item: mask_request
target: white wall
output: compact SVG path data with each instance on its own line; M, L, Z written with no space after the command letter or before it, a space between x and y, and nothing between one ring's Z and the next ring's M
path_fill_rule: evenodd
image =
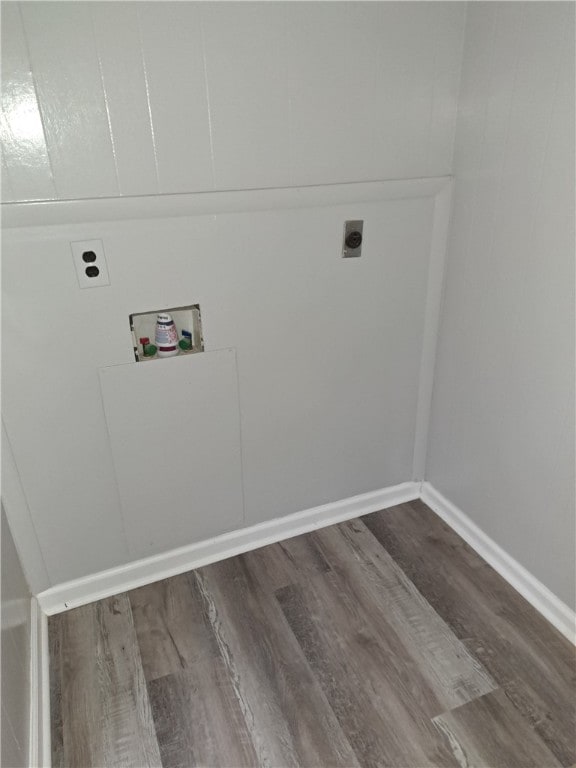
M575 605L574 446L574 10L573 3L475 3L469 5L457 131L455 204L436 375L427 479L567 604Z
M50 583L54 584L206 537L191 517L177 543L161 504L143 505L137 527L120 507L99 382L99 368L123 364L171 367L177 360L135 364L128 320L129 313L200 303L206 350L236 349L241 426L244 504L238 511L247 525L411 479L434 197L344 202L357 188L340 190L343 203L324 206L123 221L22 228L4 231L3 255L4 325L2 406L4 422ZM112 285L83 291L78 288L69 242L95 238L103 239ZM343 221L356 218L365 219L365 240L361 259L341 259ZM179 435L153 432L146 437L151 452L181 441ZM215 433L206 428L196 436L200 443L217 452ZM212 534L230 527L214 509ZM189 409L202 409L204 404L191 398ZM147 551L138 547L143 538L149 539Z
M455 3L3 3L3 110L2 133L4 200L116 197L104 216L73 203L56 202L58 226L20 227L3 233L4 348L3 414L21 512L9 517L36 590L131 560L143 554L120 503L99 384L99 368L132 362L128 313L200 302L207 351L235 348L237 358L243 490L238 512L246 525L411 479L434 198L382 199L354 186L318 188L308 206L302 186L285 194L271 188L242 210L233 203L216 215L209 194L196 201L203 214L177 217L167 193L291 186L445 174L450 172L465 8ZM111 276L111 287L80 291L72 266L69 241L102 237ZM174 529L157 525L162 509L143 508L138 533L149 554L174 546ZM352 217L365 219L365 244L362 259L340 259L343 221ZM147 195L164 213L153 219L137 208L114 208L135 195ZM184 518L180 545L206 535ZM215 511L213 534L229 526ZM214 452L213 433L197 435Z
M148 2L10 2L2 4L2 175L4 200L58 199L289 186L450 174L465 4L445 2L240 3Z
M249 211L213 214L210 196L203 196L203 215L176 217L166 193L292 186L451 173L465 3L42 3L2 4L2 189L4 201L151 195L165 213L157 219L112 208L107 217L88 207L83 224L70 203L51 213L61 225L15 229L4 235L4 402L12 502L7 509L33 591L134 558L134 543L120 507L98 381L98 368L131 361L127 313L199 301L203 307L207 349L236 348L241 418L244 498L241 511L245 525L410 478L433 200L333 199L331 186L309 207L278 206L278 191L267 191ZM573 290L573 5L566 3L475 3L470 4L456 148L457 187L431 428L428 479L566 602L574 605L573 436ZM70 240L103 237L112 277L111 288L79 292L71 267ZM365 257L344 263L338 257L342 220L355 217L367 219ZM152 551L161 551L168 541L151 539Z
M6 519L3 506L1 512L1 704L1 764L7 768L23 768L28 765L29 737L29 713L30 627L30 594Z

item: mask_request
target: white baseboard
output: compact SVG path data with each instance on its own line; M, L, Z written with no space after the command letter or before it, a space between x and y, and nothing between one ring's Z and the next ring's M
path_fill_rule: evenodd
M29 744L29 767L34 768L50 768L51 763L50 720L49 660L47 615L43 612L36 597L31 597L30 663L30 721Z
M569 640L576 645L576 613L567 606L561 600L486 534L463 512L439 492L428 482L423 482L421 490L421 499L459 535L539 612Z
M48 626L48 616L150 583L294 536L420 498L459 535L539 612L569 640L576 645L576 614L478 527L472 520L428 483L409 482L331 503L228 533L201 542L62 584L41 593L31 601L31 641L30 732L29 763L32 768L51 768Z
M555 595L477 526L469 517L428 483L407 482L402 484L338 501L220 535L216 537L55 586L37 595L40 616L51 615L104 598L285 539L412 500L420 498L554 626L573 643L576 643L576 614ZM38 620L39 629L45 626ZM47 637L43 640L47 649ZM41 630L46 634L47 628Z
M37 595L40 607L45 614L51 615L212 563L269 544L314 530L419 498L420 484L416 482L408 482L345 499L220 535L216 537L117 567L55 586Z

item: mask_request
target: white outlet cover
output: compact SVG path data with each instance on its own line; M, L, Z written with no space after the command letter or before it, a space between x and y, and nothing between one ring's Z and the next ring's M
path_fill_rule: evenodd
M105 286L110 284L110 280L105 256L103 244L101 240L84 241L72 242L71 245L74 263L80 288L92 288ZM90 267L96 267L99 271L98 275L94 277L90 277L85 271ZM96 256L95 260L86 262L83 255L91 251Z

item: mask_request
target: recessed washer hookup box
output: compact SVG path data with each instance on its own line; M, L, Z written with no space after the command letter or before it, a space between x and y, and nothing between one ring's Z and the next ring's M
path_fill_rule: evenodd
M158 355L158 346L156 342L156 327L158 315L170 315L176 328L178 348L178 355L192 354L204 351L204 343L202 329L201 313L199 304L170 308L163 308L145 312L134 313L129 316L130 329L132 334L134 353L136 362L141 362L160 359L169 359Z

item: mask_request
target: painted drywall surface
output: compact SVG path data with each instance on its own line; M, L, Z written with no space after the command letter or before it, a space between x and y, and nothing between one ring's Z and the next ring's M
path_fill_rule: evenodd
M4 511L2 506L1 513L1 710L1 764L13 768L23 768L28 765L29 733L29 704L30 594L14 544Z
M3 421L1 428L1 488L2 504L14 539L18 544L22 565L26 580L33 594L37 594L50 586L50 582L38 541L34 524L23 488Z
M427 479L524 566L570 606L575 606L574 449L574 7L572 3L469 3L455 159L455 201L435 383Z
M436 2L336 3L52 2L11 2L2 4L2 200L56 199L287 186L450 174L465 11L465 3Z
M248 524L410 478L411 460L432 203L423 200L300 211L39 229L4 238L5 352L3 407L15 501L8 509L34 590L130 560L130 534L121 515L97 377L98 368L132 360L125 322L129 312L202 301L208 349L236 348L241 402L245 519ZM61 199L287 186L444 174L450 172L465 10L460 3L389 3L49 3L3 4L2 192L4 200ZM69 240L103 237L113 280L109 290L79 292L70 265ZM342 220L370 217L372 259L346 269L339 258Z
M407 481L411 473L433 204L433 197L308 208L7 230L3 234L4 343L3 348L3 418L50 581L54 584L133 560L130 528L121 515L98 378L99 368L133 361L128 319L129 313L200 303L206 350L236 349L241 423L245 525ZM112 285L83 291L78 288L69 242L96 238L103 239ZM341 259L343 221L364 218L365 240L361 259ZM142 509L141 529L162 514L162 509ZM165 539L153 539L155 552L174 546L167 530ZM171 436L150 434L151 452ZM184 545L197 539L192 525ZM141 365L169 365L178 361L165 360ZM191 399L190 409L203 407ZM205 432L197 440L212 440Z
M157 553L159 543L165 551L177 548L192 537L201 540L244 525L238 379L235 350L227 349L180 356L170 361L144 361L140 364L113 365L100 369L100 384L123 518L131 560ZM156 509L160 514L145 514Z

